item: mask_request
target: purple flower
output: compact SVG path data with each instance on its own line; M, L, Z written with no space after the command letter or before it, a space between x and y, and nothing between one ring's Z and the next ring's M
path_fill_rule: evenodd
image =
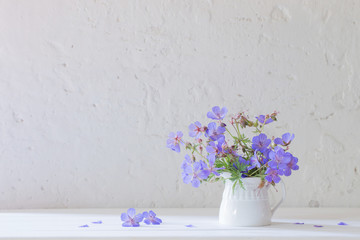
M134 208L129 208L127 211L127 213L122 213L121 216L121 220L125 222L121 225L124 227L138 227L141 225L139 224L143 219L143 214L140 213L140 214L135 215L136 212Z
M189 155L187 153L185 156L185 160L183 162L181 166L182 171L183 170L182 174L183 182L187 184L191 182L192 178L192 160L191 160Z
M319 228L324 226L321 225L313 225L314 227L318 227Z
M216 141L216 140L221 141L223 141L219 139L225 138L223 134L226 130L225 128L220 126L218 127L217 128L216 123L213 122L208 124L208 129L206 131L206 136L210 138L211 140Z
M270 161L269 157L269 153L272 151L271 148L266 149L263 153L263 157L261 162L262 164L266 164L269 160Z
M265 115L261 115L255 118L261 123L264 124L265 119L266 119ZM265 123L266 124L273 122L273 119L272 118L268 118Z
M213 154L209 154L207 157L209 164L209 166L207 170L208 170L210 174L212 173L216 175L217 176L221 175L216 171L219 170L225 169L224 167L222 168L215 168L215 164L216 156Z
M212 108L212 112L208 112L207 115L208 118L215 120L222 120L225 116L228 111L226 107L223 107L220 111L220 107L216 106Z
M276 138L274 141L275 144L280 145L286 146L289 145L294 138L294 134L286 133L282 135L282 138Z
M102 224L102 221L94 221L96 222L91 222L94 224Z
M281 178L279 176L279 171L281 174L281 170L274 169L270 168L268 168L265 173L267 176L265 178L270 184L273 180L273 182L276 183L280 182Z
M183 170L182 174L183 182L187 184L191 182L192 178L192 162L189 155L187 153L185 156L185 160L183 162L181 166L182 171Z
M185 225L185 227L189 227L190 228L195 226L191 224L187 225Z
M287 164L290 163L292 155L289 153L285 153L285 152L282 148L277 146L277 147L274 148L274 151L272 151L269 153L269 157L271 160L268 164L270 168L277 169L284 169L288 167Z
M197 139L201 136L203 129L200 122L196 121L195 123L189 125L189 136L191 137L195 137Z
M158 225L162 223L162 220L159 218L157 218L155 213L151 210L148 212L143 212L144 222L144 224L145 222L148 226L149 224Z
M185 156L185 159L182 164L181 169L182 169L187 165L191 165L192 163L192 161L189 155L187 153Z
M191 183L193 187L197 187L196 188L200 186L200 180L206 179L209 175L210 173L211 172L203 167L207 165L202 161L199 162L194 162L191 167L191 165L189 165L189 167L184 168L182 173L183 181L183 182L187 184Z
M206 149L209 154L213 154L217 155L221 153L223 153L223 149L222 146L224 143L223 138L220 138L218 142L218 144L217 144L214 142L210 142L206 148Z
M171 132L169 135L169 139L167 141L167 147L176 152L180 152L180 143L183 144L181 141L183 134L181 131L179 131L175 134L174 132Z
M250 159L250 164L251 164L248 168L248 170L250 170L256 167L259 168L261 167L261 162L260 164L259 156L257 154L257 150L255 150L254 154Z
M289 163L287 163L285 168L284 171L283 170L285 176L290 176L291 174L291 170L298 170L299 168L298 164L297 166L298 158L295 157L290 154L291 155L291 159Z
M348 225L348 224L344 222L340 222L336 225Z
M304 223L302 222L297 222L293 224L301 225L304 225Z
M271 142L271 140L267 138L267 136L265 134L261 133L260 135L253 137L252 142L252 149L260 151L261 153L265 152L265 151L270 144Z
M86 224L84 225L78 226L81 228L90 227Z

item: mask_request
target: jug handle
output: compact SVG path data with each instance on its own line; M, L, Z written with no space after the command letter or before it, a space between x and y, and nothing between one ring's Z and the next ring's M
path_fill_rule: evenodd
M283 181L281 181L282 193L282 197L278 203L271 209L271 217L277 209L284 200L286 196L285 185Z

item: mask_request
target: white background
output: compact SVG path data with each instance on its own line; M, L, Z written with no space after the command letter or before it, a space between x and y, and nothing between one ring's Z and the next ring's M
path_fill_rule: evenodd
M207 123L206 114L214 105L226 106L230 112L248 111L249 116L280 111L279 121L269 125L267 133L271 137L290 131L296 135L291 152L299 158L300 170L285 180L288 194L284 206L293 207L316 206L360 207L360 132L359 128L360 110L360 28L360 1L161 1L157 0L149 1L0 1L0 208L121 207L219 207L223 184L204 184L198 190L182 183L179 167L185 153L176 154L165 147L169 131L183 130L187 137L187 126L195 120Z

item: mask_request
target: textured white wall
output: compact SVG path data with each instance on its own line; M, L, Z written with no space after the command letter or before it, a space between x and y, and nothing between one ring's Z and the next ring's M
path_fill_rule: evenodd
M168 133L175 130L186 130L189 123L196 120L205 121L207 111L214 105L227 106L230 112L249 110L250 115L280 111L279 122L269 125L269 133L274 135L289 131L296 133L292 151L299 159L300 170L286 180L288 195L284 206L345 206L360 207L360 132L358 123L360 118L360 1L221 1L69 1L0 1L0 208L95 207L127 207L131 206L154 207L219 207L223 184L205 184L198 190L182 183L179 168L184 155L172 152L165 147Z

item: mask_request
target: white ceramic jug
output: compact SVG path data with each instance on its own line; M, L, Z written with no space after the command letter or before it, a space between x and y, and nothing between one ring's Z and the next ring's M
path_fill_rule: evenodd
M270 206L268 194L268 190L271 184L267 184L260 189L261 179L256 177L251 177L242 179L244 188L243 190L238 183L233 191L233 182L229 180L225 180L225 187L219 213L219 223L223 225L234 226L263 226L271 224L271 217L285 198L285 186L281 180L282 192L282 198L272 209Z

